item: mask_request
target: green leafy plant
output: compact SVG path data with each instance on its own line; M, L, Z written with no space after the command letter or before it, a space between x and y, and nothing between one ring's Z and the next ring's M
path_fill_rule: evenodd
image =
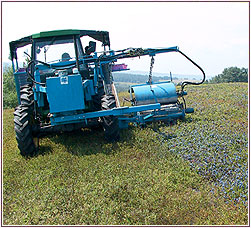
M3 108L13 108L18 105L15 85L12 68L7 66L5 66L3 72Z

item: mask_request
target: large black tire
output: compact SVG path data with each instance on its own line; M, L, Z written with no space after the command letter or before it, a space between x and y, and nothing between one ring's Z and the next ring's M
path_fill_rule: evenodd
M114 116L107 116L102 118L102 124L104 129L105 135L105 139L110 142L118 141L120 137L119 132L119 125L118 118ZM101 101L102 103L102 110L108 110L112 109L116 107L116 103L115 98L113 94L108 94L103 96Z
M33 140L32 129L32 124L34 124L32 116L33 116L34 104L34 98L33 91L30 85L25 85L20 87L20 97L21 105L20 105L15 109L14 116L14 128L16 133L16 137L18 145L18 147L22 156L33 156L36 154L37 150Z
M28 111L32 111L33 109L34 102L34 98L33 91L30 85L25 85L20 88L20 97L21 105L28 107L29 107L30 110Z
M32 132L31 119L30 108L26 106L20 105L16 107L14 114L14 127L16 135L16 138L21 155L27 157L31 157L35 155L37 150L33 140Z
M98 84L98 94L94 96L93 97L93 106L95 111L100 111L101 109L101 100L105 93L104 90L103 80L101 79L99 79Z

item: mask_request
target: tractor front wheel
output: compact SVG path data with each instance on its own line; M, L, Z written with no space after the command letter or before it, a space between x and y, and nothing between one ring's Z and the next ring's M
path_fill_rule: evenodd
M120 137L119 132L119 125L118 118L114 116L104 116L106 117L102 117L102 124L104 129L105 135L106 140L110 142L118 141ZM102 101L101 102L102 106L102 110L108 110L112 109L116 107L116 103L115 98L113 94L107 94L102 97Z
M22 156L31 157L35 155L37 150L37 149L33 140L32 132L31 119L31 115L29 109L29 107L21 105L20 105L16 107L14 114L14 127L16 135L16 139L18 144L18 147Z

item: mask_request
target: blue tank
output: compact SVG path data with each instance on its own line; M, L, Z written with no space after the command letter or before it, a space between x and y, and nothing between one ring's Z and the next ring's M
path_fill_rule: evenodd
M138 105L142 105L158 103L163 104L161 105L168 104L172 104L177 102L178 97L176 91L175 85L171 82L162 82L158 83L146 84L131 86L132 92L134 92L135 98L135 104Z

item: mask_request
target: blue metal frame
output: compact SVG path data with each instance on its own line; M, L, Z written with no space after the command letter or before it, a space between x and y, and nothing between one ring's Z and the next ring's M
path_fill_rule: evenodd
M52 125L56 125L68 123L74 123L84 121L88 119L101 117L108 116L121 116L129 114L131 114L143 111L152 110L156 110L161 108L161 106L158 102L157 104L146 105L129 107L122 107L116 108L109 110L100 111L83 113L81 114L70 115L67 113L69 115L63 115L63 113L58 114L54 114L51 118L51 121Z
M104 81L105 77L101 65L114 62L121 58L129 58L144 55L154 56L159 53L178 52L178 47L165 48L159 49L132 49L125 52L123 51L118 54L109 47L109 51L101 58L96 51L93 56L89 56L85 58L43 65L42 62L35 65L34 78L35 84L33 88L34 92L34 99L37 103L38 109L45 106L44 96L46 93L50 108L50 118L52 126L73 123L77 123L85 121L88 126L87 119L97 118L107 116L117 116L119 121L119 128L126 128L130 122L138 124L144 124L148 122L162 120L170 120L185 117L185 110L179 106L175 111L164 107L158 102L162 102L160 98L163 96L171 99L173 96L174 100L169 103L177 103L178 95L175 87L173 83L168 81L166 82L141 84L130 87L130 92L131 100L133 100L132 89L136 98L141 101L141 105L129 107L121 107L108 110L91 112L89 108L89 101L92 101L94 95L98 94L98 78L101 77ZM94 75L92 80L88 79L82 81L80 74L74 74L65 76L51 77L46 77L46 84L41 83L41 78L40 71L51 69L53 72L55 69L59 70L63 68L68 69L79 63L84 64L89 64L93 70ZM15 76L16 88L20 86ZM20 103L19 88L17 88L18 98ZM60 82L65 78L67 83ZM147 93L143 87L147 87ZM69 94L64 94L65 90ZM12 61L14 70L14 61ZM167 101L162 103L168 103Z
M172 108L166 107L161 106L159 102L155 104L143 105L139 106L125 107L116 108L109 110L93 112L78 114L72 114L66 113L60 116L56 114L51 117L51 121L52 125L59 125L63 124L76 123L85 121L86 124L88 124L88 119L96 118L100 117L109 116L117 116L119 121L119 128L123 129L124 128L128 128L129 123L134 123L139 125L143 125L149 122L155 121L159 121L163 120L172 121L172 120L185 117L185 110L178 107L178 105L174 111ZM144 111L149 111L145 114Z
M51 115L50 119L52 125L57 125L73 123L77 123L85 121L87 125L88 119L103 117L106 116L117 116L119 120L119 128L127 128L130 122L142 125L148 122L162 120L170 120L184 117L186 112L182 109L177 110L174 112L161 108L161 104L158 103L158 99L153 91L153 87L157 85L169 85L170 82L173 86L173 82L167 81L166 82L154 83L148 84L150 83L135 85L130 88L130 95L132 99L132 89L133 89L148 85L151 87L152 95L154 98L155 102L149 104L145 104L136 106L115 108L111 110L88 112L83 107L78 110L74 110L70 109L65 111L50 110ZM66 102L79 103L79 99L83 99L83 103L86 101L91 101L93 96L98 93L98 78L100 75L103 80L104 76L102 70L102 64L110 63L110 60L106 61L96 61L99 57L95 52L93 58L95 61L91 63L88 63L93 67L94 75L93 80L86 80L82 81L82 86L84 98L80 98L76 97L70 101L65 98ZM48 88L36 83L34 91L34 97L38 104L38 107L42 107L44 104L42 93L46 93L48 97L48 92L53 94L58 97L57 92L48 91ZM34 75L36 81L40 83L40 75L39 70L46 68L45 66L39 65ZM53 67L59 67L74 64L70 60L69 62L59 63L52 64ZM167 94L176 92L175 86L166 87L164 92ZM175 51L177 47L165 50L158 51L163 52ZM148 55L153 56L155 50L152 51L150 50ZM109 52L112 57L115 52ZM85 63L86 59L79 59ZM56 106L50 103L52 102L48 99L51 106ZM145 92L140 90L140 95ZM75 75L68 75L69 78ZM149 111L145 115L144 111ZM160 90L162 88L163 91L163 87L157 89ZM50 79L48 77L48 82ZM54 103L57 101L53 101ZM159 92L161 91L154 91Z

